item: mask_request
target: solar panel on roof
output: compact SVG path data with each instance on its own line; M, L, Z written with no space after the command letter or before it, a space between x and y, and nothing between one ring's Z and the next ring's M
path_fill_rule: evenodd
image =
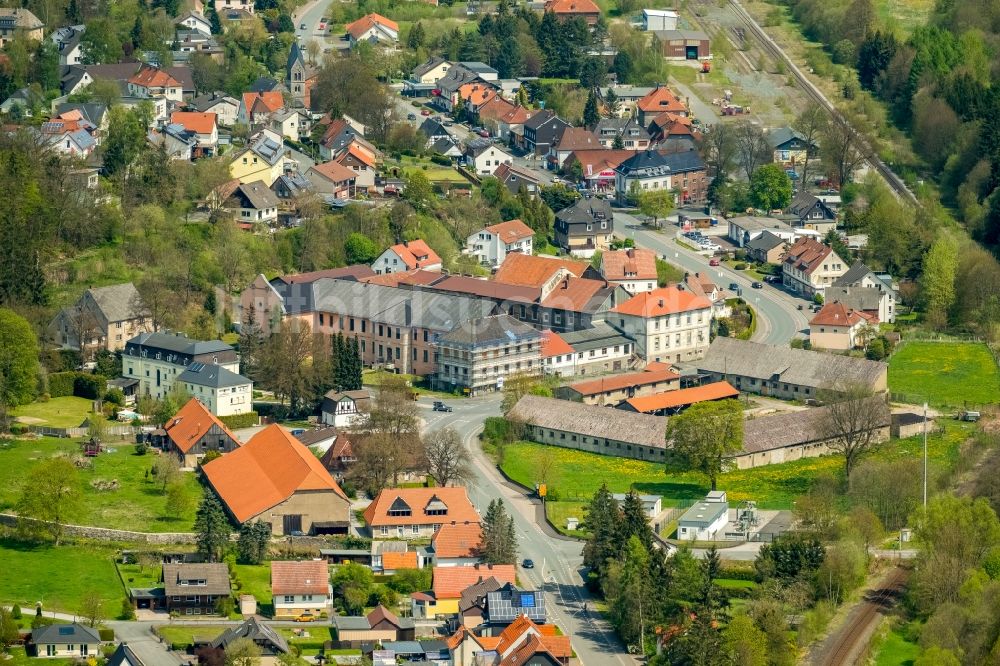
M522 593L520 596L520 604L522 608L533 608L535 605L535 598L534 593Z
M60 626L58 629L58 634L63 636L74 635L74 628L71 626Z

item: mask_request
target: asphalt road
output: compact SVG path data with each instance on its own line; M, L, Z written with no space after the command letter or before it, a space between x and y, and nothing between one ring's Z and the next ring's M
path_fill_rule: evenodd
M793 296L770 284L764 284L763 289L751 289L752 279L725 266L709 267L708 258L681 246L673 240L670 229L662 233L649 230L634 216L616 211L614 215L615 233L622 237L633 238L638 246L650 249L687 272L711 272L720 286L724 288L734 282L742 286L744 298L759 314L757 329L753 337L755 341L778 345L786 345L793 338L803 333L808 325L806 317L807 309L798 311L798 305L807 305L807 301Z
M307 42L309 38L315 38L322 43L326 38L326 31L320 32L318 26L321 18L323 18L329 6L329 0L312 0L299 7L293 12L292 17L295 27L295 33L296 39L305 38ZM299 27L304 23L306 27L304 30Z
M431 399L420 399L420 405L427 430L450 426L458 431L470 452L473 463L473 478L468 485L470 498L482 515L493 498L502 498L514 519L519 541L519 560L532 559L536 566L532 569L519 568L519 579L545 591L548 617L571 636L573 647L584 666L600 666L605 665L632 666L638 662L624 651L624 647L601 616L593 610L593 600L585 588L582 573L582 545L579 541L550 537L535 522L536 505L524 496L523 492L507 483L481 451L478 436L485 418L500 415L501 396L497 394L484 397L445 401L455 410L449 413L431 411Z

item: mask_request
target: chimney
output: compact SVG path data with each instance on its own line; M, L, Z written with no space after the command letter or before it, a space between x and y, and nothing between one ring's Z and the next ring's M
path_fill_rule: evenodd
M661 299L658 300L658 307L662 308L663 307L665 306L665 300L661 298Z

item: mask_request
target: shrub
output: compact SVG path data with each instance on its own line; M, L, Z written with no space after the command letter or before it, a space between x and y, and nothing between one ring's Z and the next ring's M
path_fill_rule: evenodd
M103 641L109 642L115 640L115 633L113 629L107 628L99 628L98 630L100 638ZM129 603L129 609L131 606Z
M136 615L130 600L127 597L123 599L122 604L121 612L119 616L119 619L127 621L134 620Z
M202 459L200 463L202 466L216 459L221 457L221 453L216 450L209 450Z
M107 382L106 378L100 375L93 375L82 373L76 373L74 380L73 395L84 398L92 399L97 399L103 395Z
M135 443L135 447L134 447L136 455L142 456L146 454L148 450L148 446L145 441Z
M49 380L49 395L54 398L70 396L74 394L74 383L76 372L60 372L50 374L48 378Z
M113 388L105 392L104 397L104 401L120 407L125 405L125 396L121 389Z
M746 270L748 264L740 262L742 263L737 263L734 265L734 269L738 271L741 271Z
M433 163L438 164L444 166L451 166L451 158L444 155L434 154L430 158Z
M11 615L12 619L16 620L20 620L22 617L22 612L20 607L18 604L14 604L11 609Z
M235 607L232 597L223 597L217 602L216 609L219 615L227 617L233 613Z
M220 421L230 429L236 429L252 427L258 425L259 419L258 412L252 411L247 413L234 415L224 416L219 417Z

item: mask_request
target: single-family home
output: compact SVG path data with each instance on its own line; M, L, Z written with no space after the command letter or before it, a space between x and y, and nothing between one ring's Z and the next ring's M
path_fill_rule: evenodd
M308 447L324 452L328 450L334 443L338 436L338 431L336 427L331 425L319 425L300 432L296 428L294 435L299 442Z
M59 50L59 61L60 67L65 68L75 65L80 65L83 60L82 38L85 31L86 25L75 25L57 29L49 37Z
M842 258L830 247L811 237L801 237L788 248L782 263L782 281L785 286L807 297L811 297L817 293L822 294L828 286L832 285L836 279L845 274L849 268Z
M219 602L231 596L230 576L227 565L223 563L181 563L163 563L162 571L166 609L170 612L182 615L215 615L219 613Z
M498 314L463 322L447 333L439 337L436 345L437 371L434 384L442 390L459 390L471 396L502 390L507 379L517 375L536 376L542 374L541 353L541 331L507 314Z
M269 92L246 92L242 95L237 116L237 122L252 128L268 124L273 114L283 109L285 105L282 93L277 91Z
M877 333L877 319L863 311L853 310L840 301L828 300L809 322L809 338L811 346L816 349L847 350L865 346Z
M639 124L644 127L648 127L649 123L657 116L665 112L671 112L683 116L689 115L687 105L674 93L666 86L658 85L636 102L636 107Z
M416 83L429 84L435 84L447 74L453 63L435 55L423 63L414 68L411 74L410 80Z
M447 639L454 666L478 666L483 663L492 666L557 666L569 664L574 655L569 636L563 635L554 624L537 624L526 615L520 615L497 636L480 635L464 626L459 626L455 633Z
M614 406L632 397L652 395L664 391L674 391L680 387L680 376L666 364L654 362L649 364L643 371L625 374L608 376L579 382L555 389L555 395L560 399L584 403L591 405Z
M887 388L887 363L865 359L769 345L719 336L713 340L705 357L694 364L699 373L706 374L711 381L727 381L740 391L794 400L816 399L818 391L836 391L841 387L859 385L874 393L884 392Z
M107 659L106 666L147 666L145 661L140 657L128 643L122 641L118 646L112 655Z
M600 16L600 8L591 0L546 0L544 7L544 11L553 13L558 19L565 20L578 17L583 18L588 25L593 26L596 24Z
M509 164L513 162L513 155L500 146L487 139L480 138L467 143L464 155L466 163L475 174L482 176L490 176L502 164Z
M234 13L245 13L251 16L255 14L255 3L251 0L217 0L216 11L221 15L229 16Z
M303 615L311 615L317 619L331 609L331 589L329 568L326 559L298 561L282 561L276 560L271 563L271 589L275 618L294 618Z
M562 132L550 145L547 160L549 168L557 171L563 169L567 160L571 154L577 151L594 150L599 149L603 146L595 133L583 127L567 127Z
M267 125L270 129L284 138L293 141L299 141L302 136L308 133L309 113L303 109L289 108L283 108L270 116Z
M456 621L458 625L469 630L477 629L486 623L486 600L488 593L496 591L505 585L494 577L489 577L466 588L462 592L459 602L459 609Z
M69 156L87 157L96 150L98 143L98 128L88 121L78 111L70 111L45 121L36 131L40 134L41 141L58 153Z
M472 234L467 238L466 247L466 253L476 258L480 264L494 268L503 263L508 253L517 252L532 255L534 231L519 219L515 219L486 227Z
M895 321L896 310L895 306L898 299L898 287L888 273L877 273L868 268L863 262L856 261L848 271L834 281L832 289L828 289L827 293L832 298L837 298L853 309L876 315L879 322L891 323ZM877 302L877 308L873 305Z
M523 187L528 196L537 197L541 187L545 182L541 176L532 169L509 163L504 163L497 167L493 174L512 194L517 195Z
M359 137L355 137L344 149L334 155L333 159L343 166L355 172L355 179L354 188L357 193L367 193L373 189L375 185L376 167L378 158L378 154L375 148Z
M203 113L215 113L217 125L224 127L232 127L237 121L240 104L239 100L222 92L213 92L192 98L187 105L191 110Z
M271 226L277 224L279 199L266 183L261 180L251 182L240 182L236 184L231 193L225 202L224 207L232 212L236 217L237 222L245 224L260 224Z
M431 620L441 616L454 615L458 613L462 592L471 586L493 577L503 584L516 582L516 573L514 565L506 564L489 565L484 563L471 566L437 567L432 568L432 590L425 592L416 592L411 595L412 616L415 618Z
M423 568L423 556L416 550L410 550L409 545L406 541L385 541L373 540L371 546L371 566L374 571L386 576L390 576L401 570Z
M785 210L785 215L793 217L792 225L796 227L817 230L824 238L829 231L836 229L838 216L835 210L814 195L802 189L794 196Z
M74 622L69 624L59 624L43 625L31 631L31 642L35 648L37 658L49 658L86 659L100 654L101 639L97 628L90 627L83 624ZM0 14L1 20L4 14Z
M324 396L320 408L320 422L340 428L345 428L357 425L363 421L371 405L371 394L366 388L361 390L341 391L330 390Z
M771 264L780 264L788 244L786 240L768 230L765 230L749 241L745 246L748 258L753 261Z
M713 304L709 301L678 284L637 294L627 301L616 306L609 312L607 321L626 335L636 341L636 353L648 361L679 362L702 358L708 346Z
M210 451L222 454L228 454L239 448L240 443L236 436L197 398L191 398L185 404L163 427L165 432L164 447L167 452L178 456L183 467L190 468L196 467L200 460Z
M664 59L670 61L701 60L711 59L710 38L704 31L672 29L672 30L653 31L660 44Z
M719 539L729 521L729 506L725 491L711 491L705 499L694 504L678 519L677 538L681 540L700 541L711 541Z
M400 618L379 603L367 616L335 616L332 622L336 631L336 643L340 649L356 649L366 644L374 644L389 641L412 641L415 636L415 626L412 618Z
M252 412L253 388L252 380L215 364L195 363L189 365L175 380L187 394L191 395L206 406L213 415L223 417Z
M523 145L523 125L535 112L535 110L530 110L516 104L515 107L509 111L497 121L497 136L505 143L512 145Z
M196 140L195 152L193 157L210 157L216 153L218 142L217 118L215 113L207 112L198 112L176 111L170 115L170 123L179 125L189 132L193 133Z
M618 148L626 150L646 150L650 144L650 133L632 117L612 117L601 119L597 124L594 131L600 143L604 148L611 149L616 148L615 143L619 144Z
M207 482L220 498L230 515L239 523L260 519L270 524L272 533L276 535L343 533L348 530L350 519L350 501L313 453L276 423L255 434L244 446L229 454L203 465L202 469Z
M387 274L415 269L421 269L427 271L440 271L442 267L442 262L439 256L421 239L404 241L385 250L372 264L372 269L378 275Z
M312 184L314 190L318 193L331 195L339 199L349 199L353 197L356 180L356 172L334 160L323 163L315 164L309 168L305 175L306 179Z
M251 616L239 625L227 629L209 643L211 647L224 650L232 643L240 639L246 639L254 643L260 650L261 654L272 658L276 655L289 653L290 649L283 635L276 629L262 622L255 616Z
M657 287L658 279L656 260L656 254L651 250L633 247L619 250L606 250L602 253L600 269L602 277L611 284L620 286L633 295L647 291L652 291Z
M768 131L766 135L767 141L772 151L772 162L788 168L796 168L805 163L810 153L815 153L816 145L809 145L806 137L796 130L789 127L782 127Z
M373 44L393 44L398 41L399 27L397 23L376 13L371 13L345 26L345 32L351 46L353 47L363 40Z
M268 130L262 130L250 139L245 147L234 154L230 161L230 174L242 183L252 183L256 181L262 181L266 187L270 187L273 183L284 171L283 157L284 153L281 137Z
M479 515L469 499L465 487L435 487L431 488L405 488L383 489L364 512L365 520L374 537L392 536L404 539L429 538L444 524L454 522L479 523Z
M151 330L152 322L137 290L132 282L115 285L88 288L72 306L61 309L48 327L48 336L51 342L64 349L80 350L88 358L96 351L102 349L114 352L124 349L127 340L141 333Z
M520 588L510 582L497 589L487 592L485 596L485 622L490 628L482 633L495 634L515 622L520 618L526 617L535 623L540 625L545 623L547 619L546 605L543 593L537 590Z
M174 20L175 25L179 26L183 26L189 30L193 30L205 35L211 35L211 21L204 16L200 11L189 11Z
M183 84L167 71L152 66L144 66L127 81L128 91L130 96L146 99L150 98L163 97L169 101L180 103L183 99Z
M592 257L596 251L609 249L614 232L613 217L609 201L598 197L584 196L569 206L559 211L556 215L554 230L554 239L557 246L571 255L586 258Z
M615 184L617 197L620 202L628 202L633 195L633 188L637 187L639 192L666 190L675 193L677 204L704 201L707 195L707 168L697 151L692 150L665 154L652 150L645 150L622 162L615 170L616 176Z
M22 36L29 42L40 42L43 38L44 24L30 10L19 7L12 8L0 8L0 48L5 48L15 37Z
M818 233L811 230L797 230L785 223L775 218L755 216L739 216L730 218L727 222L727 238L733 242L738 248L746 248L752 240L767 232L782 239L788 246L803 236L818 237Z
M537 156L546 155L553 144L570 124L558 117L554 111L548 109L544 109L535 113L523 122L522 128L523 134L520 138L521 143L519 147Z
M453 522L442 524L432 537L429 550L434 567L472 566L480 561L482 542L482 529L479 522Z
M180 335L158 332L143 332L127 341L122 355L123 377L139 381L139 395L147 395L157 399L162 399L173 391L178 376L192 363L215 364L233 372L239 372L239 357L233 347L219 340L199 341Z

